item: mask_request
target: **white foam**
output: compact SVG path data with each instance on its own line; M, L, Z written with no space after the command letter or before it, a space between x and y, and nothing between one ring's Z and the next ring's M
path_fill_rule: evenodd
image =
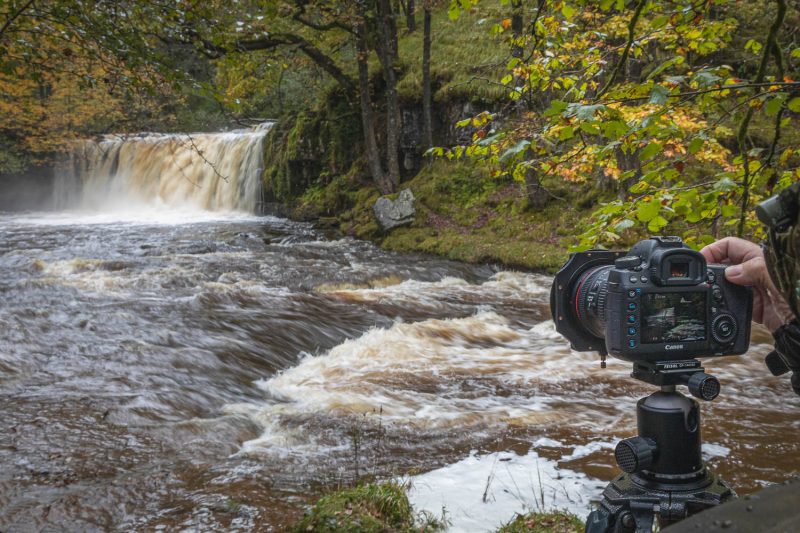
M523 456L504 451L483 456L473 452L470 456L454 464L411 478L410 500L415 509L427 511L435 516L441 516L443 508L450 523L449 533L492 531L514 518L517 513L552 510L567 510L583 518L590 510L590 503L598 498L607 482L591 478L582 473L558 468L556 462L540 457L535 451Z

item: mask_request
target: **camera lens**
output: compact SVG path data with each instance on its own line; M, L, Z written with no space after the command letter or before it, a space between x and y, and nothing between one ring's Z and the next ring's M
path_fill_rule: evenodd
M597 337L605 338L605 325L606 319L605 315L607 295L608 276L614 265L604 265L587 270L580 278L572 295L572 301L574 302L576 315L583 327Z

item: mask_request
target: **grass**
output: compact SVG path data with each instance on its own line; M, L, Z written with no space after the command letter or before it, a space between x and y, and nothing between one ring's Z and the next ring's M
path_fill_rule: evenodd
M532 513L524 515L519 515L496 531L498 533L583 533L585 526L582 520L568 512L559 511L544 513Z
M322 497L290 531L297 533L310 532L327 533L433 532L444 529L444 524L426 514L416 514L410 504L406 492L406 486L393 482L373 483L360 485L356 487L334 492Z
M500 9L482 5L480 16L466 11L455 21L448 20L447 9L435 9L432 13L431 76L434 86L434 100L439 102L457 100L477 102L494 102L503 98L506 90L496 82L510 57L509 49L502 36L491 36L491 27L503 19ZM422 67L421 63L423 42L422 13L417 15L417 31L408 34L404 27L400 27L399 54L404 72L398 84L398 92L401 98L416 100L422 93Z

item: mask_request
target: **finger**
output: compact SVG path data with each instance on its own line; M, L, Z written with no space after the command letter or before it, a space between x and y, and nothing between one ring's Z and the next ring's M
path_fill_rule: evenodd
M707 262L714 263L720 263L727 261L733 264L737 264L764 255L760 247L756 244L746 240L733 237L726 237L703 248L700 252L706 259Z
M738 285L749 286L753 286L763 290L768 290L775 291L770 278L763 255L747 260L740 264L728 267L725 271L725 278L729 281Z
M764 313L764 301L762 297L758 291L754 295L752 311L752 315L751 319L758 323L763 323Z

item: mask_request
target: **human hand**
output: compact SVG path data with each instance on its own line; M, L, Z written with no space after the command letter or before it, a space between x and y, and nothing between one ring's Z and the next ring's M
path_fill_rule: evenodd
M733 237L726 237L703 248L700 252L705 258L708 263L730 264L725 271L725 278L732 283L739 285L753 287L753 306L752 319L768 328L772 332L791 319L793 315L789 307L774 285L769 275L761 247L749 241Z

